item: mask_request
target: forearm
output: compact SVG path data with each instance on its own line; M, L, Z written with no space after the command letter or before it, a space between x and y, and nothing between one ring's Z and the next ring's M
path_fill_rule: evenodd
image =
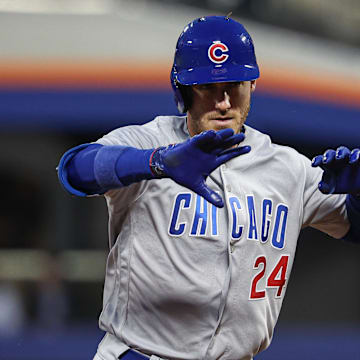
M104 193L108 190L123 187L142 180L154 178L149 167L149 160L154 149L144 150L123 146L105 146L98 144L84 144L69 150L63 155L58 168L59 179L66 190L74 195L81 196Z
M348 194L346 201L346 205L348 217L350 224L350 229L347 234L343 237L343 240L351 242L360 244L360 196L356 196Z
M66 190L72 194L82 196L97 194L102 194L109 190L126 186L138 181L159 178L170 178L178 184L187 188L204 197L208 201L218 207L224 206L221 196L214 190L207 186L206 179L209 174L222 164L236 157L247 153L251 150L250 146L244 146L232 147L243 141L246 136L242 133L236 135L232 129L222 129L217 132L213 130L205 131L180 143L154 149L141 150L132 147L120 146L105 146L97 144L85 144L72 149L65 153L60 162L58 169L59 179Z

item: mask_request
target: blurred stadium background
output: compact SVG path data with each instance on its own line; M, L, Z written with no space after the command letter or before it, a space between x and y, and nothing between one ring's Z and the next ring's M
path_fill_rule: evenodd
M294 147L310 157L337 145L359 146L360 132L360 2L356 0L132 0L0 0L0 182L2 190L0 224L0 360L91 360L102 334L97 328L97 318L101 310L102 289L107 248L107 209L103 198L78 199L68 196L58 184L55 169L62 153L72 146L94 140L115 127L149 121L156 115L176 113L168 78L176 40L185 25L194 18L206 15L225 15L230 12L248 28L254 40L261 74L248 123L270 134L274 141ZM300 237L296 260L272 346L256 359L360 359L360 247L342 243L313 230L305 230Z

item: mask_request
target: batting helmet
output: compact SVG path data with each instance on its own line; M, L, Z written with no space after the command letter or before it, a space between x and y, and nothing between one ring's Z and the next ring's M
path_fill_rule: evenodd
M259 78L259 70L256 59L253 43L249 34L243 25L234 20L227 17L217 16L210 16L196 19L185 27L179 37L176 47L173 65L170 78L172 87L174 91L176 105L181 113L187 112L184 96L184 92L180 90L182 85L189 85L237 81L249 81Z

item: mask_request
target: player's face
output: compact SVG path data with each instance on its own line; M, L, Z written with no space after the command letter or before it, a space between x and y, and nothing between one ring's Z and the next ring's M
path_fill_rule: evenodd
M256 81L244 81L240 82L230 82L196 85L192 86L192 103L191 107L188 111L187 118L189 132L191 136L198 134L204 131L213 129L217 131L226 128L232 128L235 133L239 133L246 120L250 107L250 102L251 94L255 89Z

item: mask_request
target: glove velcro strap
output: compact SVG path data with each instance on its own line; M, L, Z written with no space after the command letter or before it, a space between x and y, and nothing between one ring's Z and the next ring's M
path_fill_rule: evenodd
M158 178L162 178L166 177L166 174L164 169L164 165L162 157L162 154L169 149L174 147L176 145L170 145L167 147L160 147L155 149L152 153L150 157L149 162L150 169L154 177Z

